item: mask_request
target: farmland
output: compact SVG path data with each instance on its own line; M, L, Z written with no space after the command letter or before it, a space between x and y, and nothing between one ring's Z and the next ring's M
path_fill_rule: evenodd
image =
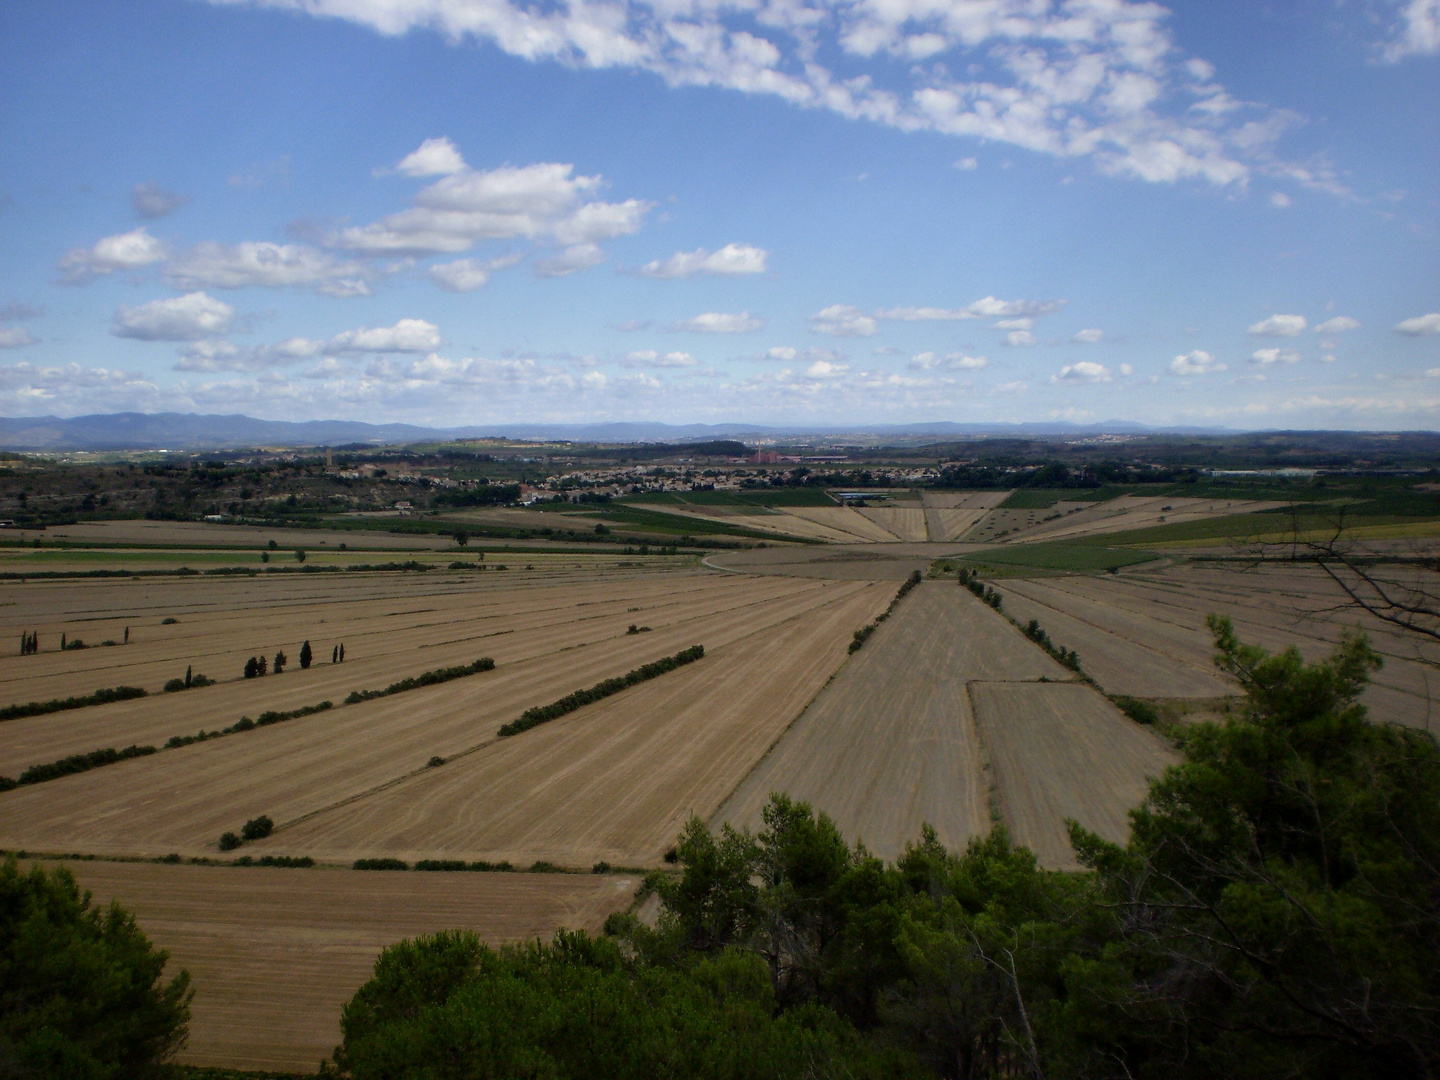
M336 1015L384 943L444 926L471 926L492 942L548 935L560 925L596 930L607 914L633 906L642 873L662 869L689 819L759 830L770 793L781 790L832 816L846 838L893 862L928 824L952 851L1001 824L1047 868L1075 868L1065 818L1121 842L1148 782L1177 758L1169 727L1137 724L1108 698L1152 702L1170 723L1223 711L1237 685L1214 667L1207 614L1231 615L1243 640L1320 658L1359 625L1386 658L1364 698L1377 718L1431 727L1431 681L1440 650L1354 612L1315 566L1237 562L1233 540L1285 521L1272 498L1126 494L1125 489L950 491L893 487L845 500L821 491L647 493L602 504L448 510L419 533L131 520L55 526L35 545L0 546L0 635L15 643L0 659L1 706L35 713L0 722L0 777L81 759L0 794L0 848L74 860L82 884L136 909L143 927L195 975L200 992L187 1061L250 1068L309 1067L336 1042ZM359 860L513 869L509 872L373 873L351 868ZM595 528L643 530L657 539L710 538L716 546L646 547ZM220 837L264 816L274 828L222 851ZM612 682L696 646L704 655L629 682ZM508 534L462 545L436 522ZM616 689L554 712L544 707L609 680ZM978 573L991 605L955 581L959 569ZM66 700L122 687L138 688L97 704ZM896 602L897 586L916 572L927 578ZM268 673L246 678L247 660L265 657ZM1079 654L1079 671L1054 659L1059 648ZM572 543L547 522L591 534ZM548 722L506 728L537 709ZM1229 547L1171 548L1205 538Z

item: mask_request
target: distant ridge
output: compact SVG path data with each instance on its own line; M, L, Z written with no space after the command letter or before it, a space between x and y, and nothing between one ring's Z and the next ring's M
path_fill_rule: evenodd
M1034 437L1115 434L1235 434L1233 430L1216 428L1151 428L1125 420L1083 425L1062 422L967 424L944 422L908 424L774 427L733 423L673 425L647 422L576 424L505 423L445 428L335 420L297 422L262 420L240 414L220 415L181 413L114 413L61 418L55 416L0 418L0 449L36 451L213 450L261 447L311 447L357 443L384 445L483 437L616 443L683 442L728 438L755 441L813 436L827 439L924 438L942 439L985 436Z

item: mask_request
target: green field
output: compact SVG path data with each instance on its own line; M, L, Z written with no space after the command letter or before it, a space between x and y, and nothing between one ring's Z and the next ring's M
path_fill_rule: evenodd
M1154 552L1131 550L1072 542L1015 545L974 553L961 559L962 564L994 576L1023 576L1032 572L1100 572L1157 560L1162 557Z

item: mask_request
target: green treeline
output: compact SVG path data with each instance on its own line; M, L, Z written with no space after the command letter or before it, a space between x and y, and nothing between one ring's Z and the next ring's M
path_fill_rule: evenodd
M854 632L852 639L848 646L848 653L853 654L859 650L884 621L888 618L900 601L921 582L922 576L918 570L913 572L902 584L886 610L874 620Z
M495 664L492 658L485 657L468 664L433 670L392 683L382 690L354 691L344 699L344 704L352 704L406 691L425 686L437 684L478 673L493 670Z
M998 826L959 852L947 850L929 827L892 865L847 842L828 818L782 795L773 795L756 835L691 819L677 847L682 874L655 873L646 882L662 903L657 926L612 915L605 940L561 932L551 944L487 948L466 932L420 938L388 948L344 1012L337 1065L357 1080L401 1076L616 1078L987 1077L1118 1080L1241 1080L1427 1077L1440 1073L1440 748L1427 732L1370 723L1357 699L1381 661L1362 636L1350 637L1323 663L1307 664L1295 649L1273 656L1238 642L1228 621L1212 619L1221 665L1246 690L1245 708L1226 722L1195 724L1182 734L1183 761L1153 783L1123 848L1070 824L1081 872L1045 871Z
M513 736L642 682L660 676L704 657L704 645L695 645L671 656L641 666L622 676L604 680L587 689L576 691L548 705L528 708L520 718L499 728L497 734L501 737Z
M7 706L0 709L0 721L10 720L68 710L147 696L143 688L127 686L104 688L87 695Z
M146 756L157 752L154 746L138 746L132 745L123 749L105 748L82 754L71 755L50 763L32 766L23 771L17 781L6 777L0 777L0 791L7 791L19 786L39 783L137 757Z
M329 700L309 706L301 707L291 710L268 710L262 713L253 721L247 717L242 716L236 723L217 730L208 732L203 729L194 736L171 736L164 745L165 749L177 748L239 732L248 731L258 727L266 726L326 711L334 707Z

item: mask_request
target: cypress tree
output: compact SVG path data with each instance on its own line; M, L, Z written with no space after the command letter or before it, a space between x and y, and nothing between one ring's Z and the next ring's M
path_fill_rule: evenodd
M61 650L64 651L67 646L66 642L67 642L66 634L62 632L61 646Z
M281 674L288 659L282 649L275 654L273 665L273 670L276 675Z
M256 677L258 673L257 659L253 656L247 660L244 669L244 678L249 679Z
M299 654L299 663L302 670L307 670L310 666L312 661L313 655L310 643L307 639L302 645Z
M332 648L332 664L337 663L338 661L338 645Z
M186 689L191 688L192 682L192 669L191 665L187 665L187 669L184 681Z
M257 675L262 677L266 675L268 670L268 663L266 657L262 654L257 659Z
M345 648L342 642L339 647L339 661L343 663L345 656Z
M127 625L124 629L124 633L123 644L128 645L129 639L129 628Z

